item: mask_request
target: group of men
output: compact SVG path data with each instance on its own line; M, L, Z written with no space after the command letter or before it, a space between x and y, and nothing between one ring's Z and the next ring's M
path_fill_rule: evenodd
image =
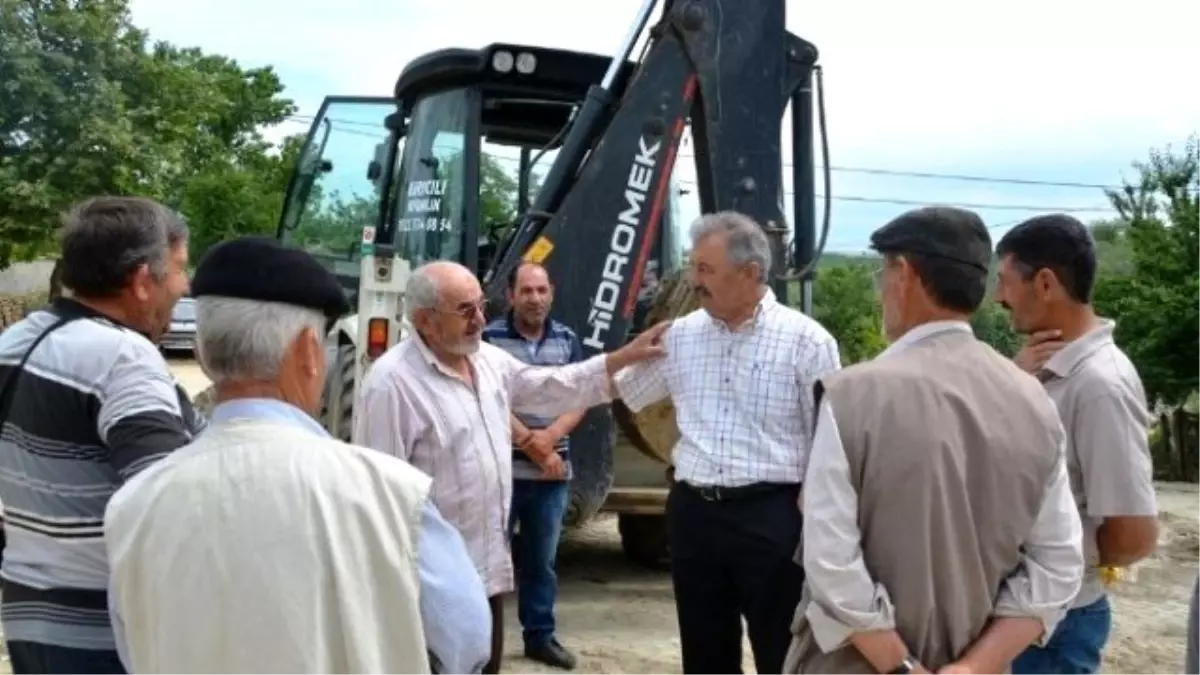
M1102 572L1135 564L1156 546L1156 512L1147 442L1148 408L1137 374L1089 303L1097 262L1087 227L1062 214L1034 218L1010 230L997 245L996 297L1030 341L1011 361L974 338L968 320L985 298L993 249L987 228L973 212L937 206L907 212L871 235L883 262L876 278L889 348L876 359L842 369L836 339L816 321L778 301L766 283L772 253L761 227L737 212L704 215L693 225L690 275L702 309L648 329L617 351L584 358L576 335L550 317L553 288L539 265L522 264L510 279L511 313L487 324L482 290L473 273L453 262L431 262L413 271L403 303L412 332L371 366L356 401L352 445L332 439L315 421L325 380L326 327L349 309L337 280L309 255L261 238L234 239L209 249L189 283L198 315L197 357L217 390L210 420L196 414L156 348L177 299L189 289L186 226L179 215L147 199L97 198L71 211L62 233L63 278L72 294L0 334L0 495L5 511L2 620L14 672L500 672L503 598L516 588L526 656L569 669L576 659L558 640L554 622L555 556L570 476L569 434L588 409L620 397L632 411L670 397L680 427L667 512L683 671L741 673L743 618L758 672L1095 672L1112 623ZM519 527L516 568L509 543Z

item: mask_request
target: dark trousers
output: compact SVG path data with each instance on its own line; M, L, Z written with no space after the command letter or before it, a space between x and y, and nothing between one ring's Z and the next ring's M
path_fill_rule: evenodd
M742 630L741 617L745 617L757 673L780 673L791 639L790 625L801 594L803 571L793 560L801 536L801 517L798 506L799 486L784 485L732 499L710 501L690 487L676 483L670 490L667 508L669 542L684 673L742 673Z
M124 674L126 671L115 650L88 650L24 641L6 641L13 674L73 674L77 673L112 674Z
M509 528L510 539L516 524L520 522L520 535L516 540L518 616L523 629L523 638L526 648L538 648L554 637L556 627L554 610L557 591L556 562L557 549L563 526L563 519L569 496L569 482L563 481L514 480Z
M486 675L497 675L500 671L503 649L504 628L503 615L504 611L503 604L504 594L489 597L489 603L492 616L492 636L491 655L490 659L481 672Z

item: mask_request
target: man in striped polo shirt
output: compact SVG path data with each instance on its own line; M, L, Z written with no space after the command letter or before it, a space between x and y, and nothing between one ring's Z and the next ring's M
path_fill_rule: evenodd
M569 494L571 471L568 434L579 424L586 410L560 415L557 419L526 415L512 416L513 456L513 490L509 526L510 538L516 523L520 525L518 584L519 619L522 623L526 657L568 670L575 666L575 658L555 637L556 553ZM549 317L554 292L545 269L536 263L522 263L510 273L508 297L512 310L505 316L490 323L483 331L483 339L507 352L520 361L533 365L560 365L583 361L581 341L570 328Z
M62 236L62 282L74 295L35 312L0 334L0 500L4 506L6 543L0 573L5 585L0 616L14 673L122 673L107 602L109 574L103 531L103 516L110 497L125 480L187 442L203 426L154 343L168 328L174 303L188 290L187 226L177 214L155 202L145 199L106 197L85 201L67 216Z

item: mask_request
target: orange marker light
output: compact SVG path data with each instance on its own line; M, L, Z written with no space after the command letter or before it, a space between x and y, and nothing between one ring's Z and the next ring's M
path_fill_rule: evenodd
M383 354L387 348L388 332L388 322L387 318L377 317L370 319L368 325L367 348L367 354L372 358L377 358Z

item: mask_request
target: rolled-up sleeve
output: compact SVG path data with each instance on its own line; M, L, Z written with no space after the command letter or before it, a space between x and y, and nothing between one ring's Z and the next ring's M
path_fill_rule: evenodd
M1024 553L1020 566L1002 583L994 612L995 616L1037 618L1042 622L1044 629L1037 645L1044 646L1080 589L1084 573L1081 520L1070 487L1065 461L1061 452L1060 458L1048 484L1036 521L1024 545Z
M606 366L606 356L600 353L584 361L563 366L529 366L502 351L496 350L496 358L506 361L503 367L507 370L510 393L510 404L513 412L546 417L557 417L562 414L610 402L609 379Z
M471 560L461 535L438 512L432 502L428 501L423 506L417 556L421 595L419 603L428 651L439 664L438 673L479 673L490 658L492 619L484 585Z
M811 598L805 614L812 628L815 640L823 652L828 653L845 646L852 635L859 632L891 629L895 627L893 606L886 588L874 581L866 567L861 546L861 533L858 526L858 496L851 481L849 466L834 415L828 401L823 401L820 408L801 498L804 517L802 559Z

